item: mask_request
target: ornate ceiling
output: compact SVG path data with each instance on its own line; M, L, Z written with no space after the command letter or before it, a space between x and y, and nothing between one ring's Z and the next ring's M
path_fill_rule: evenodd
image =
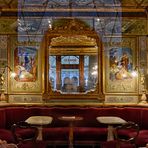
M46 9L46 11L52 9L64 9L65 11L71 9L81 10L85 11L89 11L89 9L98 9L98 11L102 11L104 10L108 11L113 9L113 8L117 9L120 8L125 9L128 11L132 10L133 11L139 11L143 9L147 9L148 7L148 0L0 0L0 7L1 11L9 11L21 9L32 11L35 10L41 11Z
M22 5L22 4L25 5L30 6L34 5L34 7L44 7L45 5L49 8L55 8L60 7L60 8L64 7L69 8L67 7L78 8L83 8L88 7L92 8L96 7L109 6L109 7L114 6L120 6L125 7L129 6L136 7L147 7L148 5L148 0L0 0L0 7L5 8L17 8L17 5L18 3Z
M148 17L148 0L0 0L0 14L3 18L3 20L1 18L0 25L3 29L4 27L3 31L18 27L19 33L21 34L25 32L34 33L39 34L44 31L49 27L53 27L51 25L52 21L58 18L64 17L70 18L68 17L80 18L86 22L91 28L95 27L95 30L100 33L103 32L109 34L113 32L118 33L118 32L123 33L139 33L144 34L146 31L146 20ZM12 20L7 19L4 21L4 18L8 17L11 18L16 18L18 21ZM144 20L140 21L142 17ZM6 25L7 21L9 23ZM94 26L92 27L92 23ZM141 18L139 19L136 18Z

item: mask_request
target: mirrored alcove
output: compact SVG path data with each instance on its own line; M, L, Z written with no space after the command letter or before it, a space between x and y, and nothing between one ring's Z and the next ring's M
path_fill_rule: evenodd
M53 98L60 99L64 98L69 99L92 98L101 99L101 82L100 78L101 74L100 70L101 60L100 56L101 48L101 43L97 34L84 22L80 20L76 19L60 19L53 22L53 26L47 32L45 38L45 57L47 56L45 64L46 70L45 74L45 78L47 83L45 89L45 96L49 99Z

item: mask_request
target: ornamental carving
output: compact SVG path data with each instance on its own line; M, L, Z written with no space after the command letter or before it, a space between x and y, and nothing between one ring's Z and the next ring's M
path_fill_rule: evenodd
M56 30L62 30L71 31L86 30L90 30L90 26L89 26L85 23L83 22L82 24L82 21L75 19L60 19L62 20L58 20L54 22L53 23L53 28L51 29Z
M62 36L54 38L51 39L51 44L49 45L54 46L96 46L97 44L96 45L96 40L92 38L86 36L78 35L74 35L76 36L72 36L64 37Z

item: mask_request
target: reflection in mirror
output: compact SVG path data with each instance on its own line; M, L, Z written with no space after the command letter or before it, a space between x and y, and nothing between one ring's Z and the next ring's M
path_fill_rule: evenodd
M89 38L87 39L90 40L94 43L90 46L86 46L86 44L81 45L72 47L74 46L68 44L64 47L58 46L51 46L53 45L52 41L49 48L49 79L52 90L53 91L58 91L62 93L70 94L77 93L86 93L90 91L94 91L96 87L96 85L98 81L98 57L97 53L98 47L97 48L95 39ZM70 38L72 39L71 43L75 41L76 43L75 38ZM81 37L80 37L76 40L80 41Z

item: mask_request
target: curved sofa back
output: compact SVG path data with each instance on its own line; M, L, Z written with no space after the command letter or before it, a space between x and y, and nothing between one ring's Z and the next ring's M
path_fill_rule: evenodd
M0 109L0 128L5 128L6 126L6 118L5 109L1 108Z
M26 107L18 106L16 107L10 107L0 108L0 128L10 128L12 124L16 123L20 121L25 121L28 117L33 116L38 116L42 115L51 116L53 117L53 121L51 125L49 126L58 127L67 126L68 123L59 120L58 117L63 116L82 116L83 120L79 122L76 123L76 126L90 127L94 127L103 126L97 122L96 117L101 116L115 116L120 117L126 120L127 121L132 121L136 123L140 126L141 129L148 129L148 108L132 107L72 107L54 107L38 106L34 106Z

